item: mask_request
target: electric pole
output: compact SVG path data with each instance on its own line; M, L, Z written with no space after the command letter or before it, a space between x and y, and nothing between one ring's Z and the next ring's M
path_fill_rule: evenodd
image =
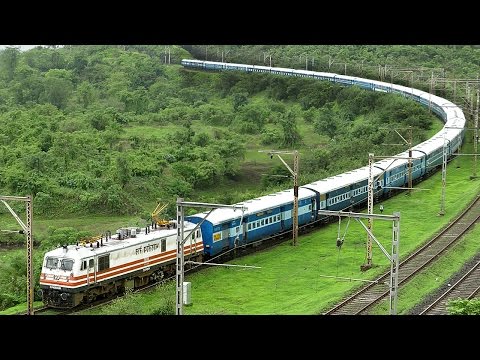
M25 197L15 196L0 196L0 200L7 208L18 223L23 229L18 233L23 233L26 235L27 257L27 315L33 315L34 313L33 307L34 295L33 269L32 252L33 247L32 224L33 211L32 204L32 199L30 195ZM9 200L13 200L22 201L26 202L26 217L27 225L23 222L9 205L6 201Z
M398 212L393 213L393 216L389 215L368 214L360 213L338 211L322 210L317 210L318 215L324 215L354 218L362 226L375 242L384 254L389 260L391 264L390 271L390 281L389 285L390 289L390 298L389 311L390 315L395 315L397 311L398 283L399 261L400 223L400 213ZM362 218L388 220L393 222L391 255L389 255L387 251L364 223L360 219Z
M257 152L264 152L269 153L270 157L273 158L273 155L278 155L277 156L287 168L291 174L293 178L294 186L294 200L292 220L292 245L295 246L297 245L298 231L298 183L299 161L298 150L290 151L266 150L260 150ZM290 154L294 156L294 166L293 171L289 166L279 154Z
M443 151L442 172L442 188L441 203L439 215L442 216L445 214L445 202L446 182L446 176L447 156L448 156L447 151L448 151L447 144L448 139L444 138Z
M187 202L183 201L183 198L177 198L177 240L176 263L176 315L183 315L183 294L184 272L184 244L189 237L196 231L211 213L215 208L222 208L239 209L242 211L242 215L241 219L243 220L243 213L248 208L241 205L232 205L216 204L193 202ZM184 233L184 207L203 208L207 208L211 209L203 219L185 236ZM241 220L239 227L240 233L243 233L243 225ZM238 232L236 236L240 236Z
M413 141L412 128L413 127L409 126L406 128L408 131L408 140L405 139L399 132L400 129L393 129L397 134L404 142L408 147L408 194L410 194L413 187L413 180L412 173L413 169L412 162L412 147ZM382 144L385 145L403 145L401 144Z
M408 163L408 188L409 186L408 194L410 194L413 187L412 176L412 128L413 127L409 126L409 139L408 143L409 149L409 153L408 158L409 156Z
M374 157L374 153L369 153L369 168L368 187L368 191L367 214L372 216L373 212L373 192L374 188L373 183L373 172L372 168ZM372 267L372 238L369 233L372 233L373 221L372 217L368 217L367 226L368 231L367 232L367 263L361 266L361 270L365 271Z
M375 186L378 192L382 187L391 189L396 187L389 187L385 182L382 186L380 178L397 159L411 159L410 157L392 156L376 156L375 157L373 153L369 153L369 159L368 163L369 169L368 181L367 190L368 190L367 197L367 212L368 220L366 228L367 232L366 260L365 264L361 265L360 269L363 271L370 269L372 266L372 250L373 218L376 218L373 214L374 194ZM392 159L393 157L394 161L388 166L374 179L373 172L373 165L374 159ZM377 183L376 187L374 183Z
M480 93L478 87L477 88L477 92L476 107L474 125L474 157L473 178L477 178L477 161L478 141L478 127L479 111L479 107Z

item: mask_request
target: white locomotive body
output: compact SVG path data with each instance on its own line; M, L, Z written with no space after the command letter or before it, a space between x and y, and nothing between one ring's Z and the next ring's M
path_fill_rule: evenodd
M70 308L84 303L88 303L101 296L109 297L127 290L141 287L175 273L177 242L177 225L173 222L171 228L120 228L115 235L102 237L95 241L83 244L67 245L45 253L40 279L40 285L42 292L42 299L45 305L58 308ZM197 261L201 261L203 250L202 234L199 228L191 233L195 225L185 221L184 234L188 237L184 245L184 255Z

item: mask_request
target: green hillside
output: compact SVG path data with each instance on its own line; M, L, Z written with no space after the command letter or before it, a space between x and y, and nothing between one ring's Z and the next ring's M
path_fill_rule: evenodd
M165 46L97 46L40 47L24 52L11 47L0 52L0 195L34 195L34 237L41 245L35 253L36 279L43 252L65 242L73 242L82 236L93 235L125 225L145 223L158 200L171 202L165 216L174 216L174 201L179 196L189 200L222 203L232 203L293 186L288 179L267 175L287 175L285 166L260 153L259 149L296 149L300 151L300 184L366 165L369 151L378 155L395 153L405 150L404 146L385 146L400 141L393 128L412 126L415 143L423 141L441 128L441 122L424 107L396 95L368 92L355 87L345 88L324 82L258 74L198 72L184 69L178 64L182 58L193 56L186 51L202 47L169 46L170 64ZM0 267L0 309L23 302L25 289L25 254L21 249L3 252ZM17 225L5 207L0 209L0 229L16 229ZM233 47L228 55L244 53L247 63L250 51L259 51L256 47ZM22 235L2 234L2 242L24 242ZM21 204L12 204L15 210L22 214ZM467 48L461 61L469 61ZM304 51L299 48L289 47L290 51ZM348 47L347 55L357 50ZM272 47L271 52L284 48Z

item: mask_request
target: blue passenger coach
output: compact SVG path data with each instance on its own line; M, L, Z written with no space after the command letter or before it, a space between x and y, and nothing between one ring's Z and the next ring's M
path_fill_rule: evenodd
M206 218L201 227L206 255L213 256L223 251L239 246L249 244L253 242L287 230L293 226L293 207L294 197L293 188L283 191L267 195L235 204L247 208L244 212L238 209L216 209L207 216L207 212L187 216L186 220L196 224ZM298 222L299 226L315 221L318 208L316 193L308 189L298 188Z

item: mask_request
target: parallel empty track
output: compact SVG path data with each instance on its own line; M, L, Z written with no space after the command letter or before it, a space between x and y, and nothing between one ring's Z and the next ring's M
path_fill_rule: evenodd
M480 260L470 268L464 276L451 286L422 311L418 315L444 315L448 314L446 307L446 303L450 300L458 298L471 299L479 296L480 292Z
M409 256L399 264L398 281L398 287L404 284L416 274L434 261L441 255L454 243L464 235L480 219L480 197L478 196L456 219L424 245ZM366 314L371 307L389 295L390 291L389 289L390 271L377 278L375 282L368 285L355 293L331 309L324 313L326 315L355 315Z

